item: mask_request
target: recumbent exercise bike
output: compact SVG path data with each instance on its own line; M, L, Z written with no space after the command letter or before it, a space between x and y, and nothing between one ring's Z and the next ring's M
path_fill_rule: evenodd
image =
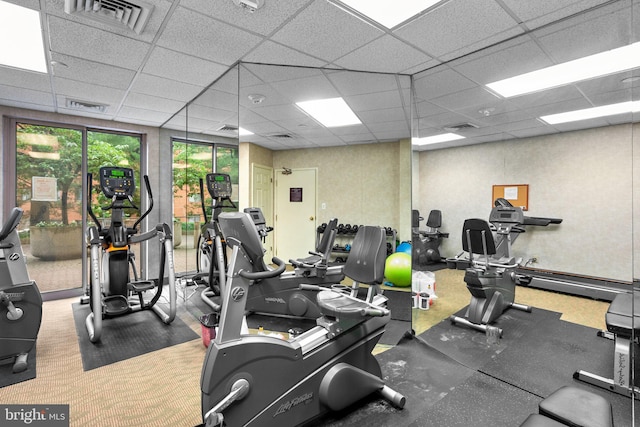
M330 222L316 251L311 253L309 257L290 261L294 269L272 278L264 278L259 286L250 287L245 307L247 312L271 315L316 319L320 314L316 300L317 290L299 288L301 284L320 285L338 283L344 279L343 266L328 266L328 256L336 235L337 219ZM206 287L201 294L201 299L215 311L220 311L220 300L227 270L226 243L219 227L218 220L224 206L235 208L235 204L231 201L232 187L229 174L211 173L206 175L206 185L213 204L211 218L208 222L204 202L202 180L201 193L202 207L207 223L203 228L203 237L199 247L201 272L196 275L194 280L199 284L204 283ZM261 208L251 207L244 210L250 217L260 237L264 239L271 228L267 226ZM264 271L271 269L264 262L260 261Z
M13 374L25 371L28 366L28 354L35 345L42 318L42 298L35 281L30 280L17 229L18 225L23 214L23 210L16 207L11 212L9 217L0 231L0 356L0 360L6 360L13 361Z
M371 353L390 319L390 312L384 306L356 298L337 290L323 290L317 293L317 301L322 314L317 320L317 326L289 340L261 335L241 335L242 320L250 287L260 287L265 279L277 277L285 271L286 263L273 257L277 269L267 270L262 268L264 250L253 221L246 212L220 214L219 220L226 242L232 249L223 299L219 332L207 350L201 376L202 404L202 417L206 426L290 426L299 425L320 416L325 412L341 410L377 391L399 409L404 406L405 398L384 384L378 361ZM371 285L380 285L384 279L384 265L386 257L386 236L383 228L367 226L359 229L352 246L352 251L344 267L344 273L355 281Z
M134 171L130 168L114 167L102 167L99 172L100 186L103 193L112 202L102 210L111 210L111 221L109 227L103 227L91 208L92 173L87 174L88 190L87 211L95 224L87 228L87 238L90 245L90 282L86 293L92 309L84 322L91 342L96 343L101 339L103 318L119 316L143 310L151 309L165 324L169 324L174 320L176 313L176 294L172 236L170 227L164 223L158 224L154 229L138 235L138 226L153 208L153 198L147 175L143 177L149 201L149 207L131 227L126 227L124 209L140 209L132 202L135 189ZM139 280L131 245L158 238L160 250L158 279ZM164 273L168 273L169 311L168 314L157 304L163 292ZM145 300L144 293L153 289L157 290L151 299Z

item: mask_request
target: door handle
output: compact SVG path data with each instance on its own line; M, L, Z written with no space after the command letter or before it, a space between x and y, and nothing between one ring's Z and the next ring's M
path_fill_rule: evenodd
M310 216L309 220L312 221L314 220L314 217L312 216Z

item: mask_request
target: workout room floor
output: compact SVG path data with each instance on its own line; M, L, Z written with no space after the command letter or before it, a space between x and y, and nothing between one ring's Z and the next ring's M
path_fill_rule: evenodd
M72 304L78 302L77 298L45 302L42 325L37 344L37 375L35 379L0 388L0 401L6 404L69 404L71 426L194 426L200 424L200 375L205 349L201 339L196 339L92 370L84 372L72 312ZM561 319L602 330L608 303L527 288L518 287L515 301L535 307L562 313ZM436 293L438 297L429 311L413 309L413 328L418 334L441 322L468 304L469 296L462 278L463 272L445 269L436 272ZM188 300L184 301L180 294L177 315L200 337L201 327ZM388 347L378 347L377 353L383 353ZM405 425L399 418L396 426Z

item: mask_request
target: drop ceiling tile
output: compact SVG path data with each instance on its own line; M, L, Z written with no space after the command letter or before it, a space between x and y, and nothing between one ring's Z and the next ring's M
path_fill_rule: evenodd
M434 59L418 50L404 43L391 35L384 35L336 60L333 64L352 70L364 70L368 71L396 73ZM379 60L382 56L386 59L383 61Z
M186 102L193 99L196 95L202 91L202 87L148 74L140 73L131 88L131 92L149 95L157 95L160 91L165 98Z
M226 71L228 67L220 64L208 61L192 56L159 47L155 47L152 52L142 71L148 74L203 87L208 85L214 81Z
M460 0L448 2L434 9L395 31L394 34L414 45L430 56L438 59L454 52L460 55L473 51L522 32L518 26L518 22L505 11L493 0Z
M373 93L349 96L344 99L347 103L355 112L376 110L397 107L403 107L402 99L397 91L389 91L385 92Z
M149 43L143 42L127 37L122 36L87 25L78 24L68 20L50 16L49 23L50 45L53 52L84 59L85 60L132 70L138 70L151 47Z
M57 95L77 100L90 102L91 103L108 104L113 107L117 107L122 100L126 92L125 91L98 85L70 80L56 77L54 79Z
M51 58L60 63L53 66L55 76L87 83L91 83L123 90L126 90L132 82L135 75L135 71L129 69L116 67L65 55L53 53Z
M324 99L339 97L340 93L336 89L327 79L324 75L320 75L311 77L297 79L293 79L286 81L273 82L272 85L280 94L284 95L293 102L299 102L311 100Z
M530 29L534 29L543 25L553 22L566 16L570 16L581 12L590 8L607 2L609 0L538 0L534 2L530 2L518 0L504 0L504 4Z
M313 67L322 67L328 64L326 61L313 57L302 52L271 41L265 41L254 48L242 58L243 61L261 63L280 63L290 65Z
M366 123L381 123L397 121L407 121L409 115L408 111L406 112L401 108L383 108L383 109L364 111L359 111L357 115L360 119Z
M497 101L496 96L487 91L483 86L478 86L429 100L430 102L445 109L456 110L468 109L470 107L484 107L489 104L493 104Z
M28 71L4 66L0 66L0 81L3 85L26 88L26 89L40 91L51 91L51 86L49 74Z
M634 40L632 30L630 9L621 6L629 3L624 1L614 3L608 6L583 15L578 18L547 27L539 31L535 35L541 46L555 62L560 63L623 46Z
M398 90L399 84L406 84L406 88L410 86L410 77L406 76L391 74L371 73L367 73L351 71L334 71L332 72L327 72L327 79L335 86L342 96L365 94L375 92L389 91Z
M123 106L144 109L148 109L151 104L154 111L165 112L173 114L181 109L185 105L182 102L156 96L136 93L129 93L125 99Z
M139 119L144 121L148 123L155 123L156 126L159 126L171 117L173 113L171 112L154 111L141 108L137 108L128 106L123 106L118 112L115 117L116 120L129 119Z
M492 48L470 55L459 61L454 61L450 64L462 75L479 84L486 84L517 75L547 67L554 64L551 60L535 41L534 42L528 35L519 37L515 40L508 42L503 46Z
M468 79L449 67L443 66L414 76L414 92L417 100L428 100L449 94L455 92L476 87L476 83Z
M182 7L177 7L157 42L158 45L164 47L208 60L214 60L219 63L231 65L264 39L263 38Z
M347 13L335 6L325 1L314 1L306 8L287 23L272 36L272 40L306 53L315 57L331 62L360 47L383 34L382 31Z
M3 102L0 105L4 104L4 99L8 101L8 100L27 103L28 104L40 104L49 107L53 107L54 98L50 92L19 88L12 86L0 84L0 98Z
M180 5L233 25L242 28L264 35L268 35L302 9L312 2L311 0L299 1L294 2L288 1L273 1L265 2L264 6L254 12L236 5L230 0L181 0Z

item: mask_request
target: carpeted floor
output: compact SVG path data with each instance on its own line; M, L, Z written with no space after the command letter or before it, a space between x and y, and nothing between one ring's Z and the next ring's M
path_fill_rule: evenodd
M378 353L383 373L391 385L406 394L408 401L404 411L395 410L381 399L371 398L346 412L318 421L315 425L437 426L488 425L516 425L534 410L540 398L563 378L571 377L573 366L565 368L556 358L556 353L582 352L589 363L580 364L580 368L596 370L601 368L591 364L602 358L604 371L608 368L612 350L599 348L600 340L592 345L576 344L581 331L603 328L607 303L525 288L518 288L516 300L553 314L553 320L540 323L537 341L531 336L526 346L519 334L518 345L509 345L477 370L434 348L435 338L426 338L426 345L416 339L402 340L400 344L382 346ZM0 389L0 403L5 404L69 404L72 426L194 426L201 423L199 382L205 350L201 339L196 302L200 295L194 295L185 302L180 297L178 316L196 338L90 370L84 371L72 307L77 299L51 301L44 304L43 322L37 344L36 377ZM435 327L451 327L445 319L469 303L469 295L462 280L462 271L444 269L436 272L438 298L429 310L412 310L413 328L419 336ZM617 427L630 425L631 408L615 406ZM505 328L504 340L516 338L513 334L519 327ZM509 381L521 383L507 386L501 375L513 377ZM482 334L475 331L471 342L481 341ZM499 365L499 358L510 361L508 365ZM483 396L496 396L488 400Z

